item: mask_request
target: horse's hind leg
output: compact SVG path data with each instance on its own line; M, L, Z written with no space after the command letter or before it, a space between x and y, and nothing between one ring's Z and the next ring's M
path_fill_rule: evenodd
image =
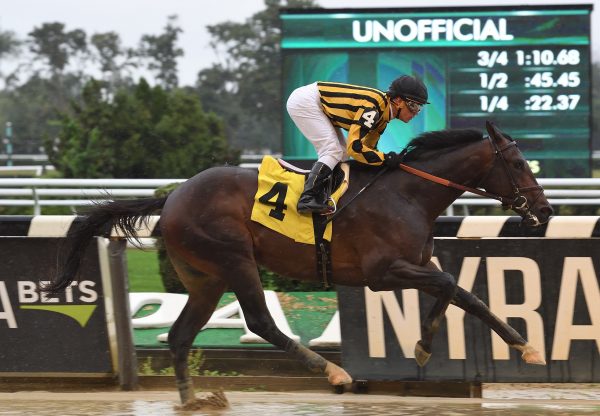
M179 275L189 292L188 302L172 327L169 332L168 341L175 369L176 381L182 404L192 403L194 399L194 390L188 367L188 354L195 337L200 330L208 321L226 287L225 283L220 279L203 274L184 264L179 264L174 261L173 263Z
M434 335L439 328L448 306L455 295L457 289L456 282L453 276L440 270L431 262L424 266L412 264L402 259L397 259L390 266L387 272L369 285L372 290L392 290L400 288L413 288L435 294L436 300L421 327L421 340L417 342L415 349L415 359L419 366L425 366L431 355L431 346Z
M263 290L255 263L233 269L229 269L227 273L233 280L228 282L235 293L242 308L247 325L250 330L272 344L287 352L300 361L313 372L324 372L328 377L329 384L338 385L351 383L352 379L346 371L318 354L299 343L294 341L280 331L269 312L266 303Z
M434 335L438 330L449 304L448 295L454 293L451 291L448 293L444 293L440 296L437 297L435 302L421 326L421 340L419 340L415 346L415 359L418 365L422 367L427 363L431 356L431 347Z

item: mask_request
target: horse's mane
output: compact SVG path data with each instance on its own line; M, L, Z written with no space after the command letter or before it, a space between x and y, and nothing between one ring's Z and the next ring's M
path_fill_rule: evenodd
M433 158L440 154L444 153L477 141L483 140L483 134L481 130L471 128L469 129L449 129L422 133L407 144L406 148L407 153L403 161L410 161ZM383 166L374 166L352 160L347 161L352 170L379 170Z
M444 153L455 148L479 141L483 139L482 131L475 129L447 129L443 130L423 133L410 141L406 147L407 152L405 160L408 161L421 159L427 153L427 158L431 158L440 153Z

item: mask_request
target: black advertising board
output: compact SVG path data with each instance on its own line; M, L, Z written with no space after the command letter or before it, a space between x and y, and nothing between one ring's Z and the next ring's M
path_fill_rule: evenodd
M0 268L0 354L0 373L42 373L48 375L55 373L66 373L70 374L85 373L105 374L113 372L107 324L104 293L100 270L97 242L91 244L84 258L80 279L62 294L43 297L34 289L38 280L49 280L57 265L57 249L63 240L58 238L25 238L1 237L0 248L2 262Z
M596 271L600 269L600 243L594 239L556 239L540 238L506 239L436 239L434 255L443 270L453 274L461 287L475 294L489 306L493 313L513 326L538 350L544 351L547 365L543 366L524 364L518 351L509 347L478 319L451 305L434 340L431 359L424 368L419 368L413 357L414 344L420 337L420 324L432 305L433 297L410 290L387 292L372 292L364 288L338 287L338 294L342 336L342 363L355 379L380 380L467 381L494 382L600 382L600 293Z

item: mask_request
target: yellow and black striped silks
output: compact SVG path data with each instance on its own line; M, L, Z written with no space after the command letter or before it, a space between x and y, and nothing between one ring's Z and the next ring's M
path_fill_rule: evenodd
M318 87L324 112L330 119L334 126L342 128L348 131L347 142L347 149L349 156L360 162L375 165L381 165L384 158L383 153L377 150L377 144L390 119L390 106L389 99L383 91L372 88L340 83L326 82L317 82Z

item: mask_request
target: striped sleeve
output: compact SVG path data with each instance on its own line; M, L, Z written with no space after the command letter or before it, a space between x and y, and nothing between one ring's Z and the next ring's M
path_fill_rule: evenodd
M373 147L370 146L366 143L377 143L379 137L379 133L374 127L378 124L379 118L379 112L374 108L363 108L356 112L354 121L348 131L347 144L347 151L350 156L359 162L377 166L382 164L384 159L384 154Z

